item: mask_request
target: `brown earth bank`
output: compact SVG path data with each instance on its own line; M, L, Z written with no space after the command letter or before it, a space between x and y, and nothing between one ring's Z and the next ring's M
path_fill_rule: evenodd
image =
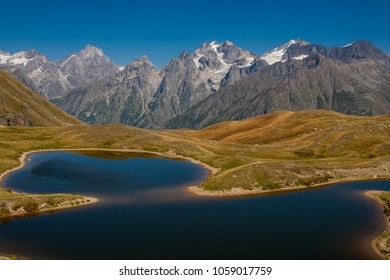
M372 247L375 252L380 256L385 259L390 260L390 192L376 191L368 191L364 194L370 198L377 202L377 203L383 207L386 223L386 228L382 235L378 237L372 241Z

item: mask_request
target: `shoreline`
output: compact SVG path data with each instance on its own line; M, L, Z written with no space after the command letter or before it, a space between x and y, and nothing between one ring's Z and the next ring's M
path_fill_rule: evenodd
M212 191L203 189L198 186L190 186L186 188L187 192L196 195L214 197L248 197L252 196L273 195L288 193L297 191L302 191L316 189L325 187L341 183L365 182L384 181L390 180L390 177L383 177L379 178L374 178L370 179L366 178L349 178L334 180L329 182L314 184L310 186L302 186L286 188L282 188L273 190L269 190L255 189L251 190L238 187L227 190L218 190Z
M26 210L20 211L15 211L11 213L6 215L0 216L0 220L3 219L7 219L13 217L23 217L34 216L43 213L51 213L63 210L80 207L92 204L98 202L99 200L98 198L86 196L81 196L81 198L78 198L74 200L67 201L55 207L49 208L43 208L32 212L24 211Z
M373 240L371 242L371 247L372 249L375 253L376 254L383 259L388 260L390 260L390 256L383 254L380 250L382 246L381 241L387 242L386 241L386 235L390 235L390 217L385 214L382 215L385 217L386 222L386 226L384 232ZM375 201L383 210L385 205L383 201L378 197L378 193L379 194L387 191L379 191L371 190L369 191L364 192L364 196L374 201Z
M198 185L185 187L185 191L193 195L216 197L243 197L250 196L273 195L287 193L297 191L302 191L320 188L340 183L361 182L379 181L386 180L390 180L390 177L361 178L351 177L347 177L342 179L338 179L322 183L314 184L310 186L303 186L276 189L274 190L269 190L255 189L251 190L238 187L227 190L216 190L212 191L203 189ZM203 162L187 156L179 155L174 152L155 152L136 149L120 149L98 148L69 148L65 149L53 149L33 150L25 152L19 157L20 165L7 170L0 175L0 186L5 176L25 166L27 160L27 156L34 153L44 152L77 151L99 151L118 152L141 153L156 155L160 156L164 158L187 160L191 162L202 166L209 171L209 177L214 175L221 170L220 169Z
M177 153L167 152L167 153L147 151L135 149L119 149L97 148L71 148L67 149L53 149L33 150L22 153L19 157L20 165L7 170L0 175L0 186L5 176L25 166L27 160L27 156L34 153L45 152L54 152L69 151L67 152L76 151L97 151L120 152L139 153L143 153L156 155L161 156L165 158L178 159L187 160L195 164L201 165L209 171L213 175L217 173L219 169L214 167L199 160L189 157L175 154Z
M268 195L274 195L298 191L304 191L328 186L340 183L357 182L365 182L384 180L390 180L390 177L371 178L347 178L334 180L329 182L321 183L310 186L301 186L290 188L284 188L273 190L264 190L260 189L250 190L242 188L233 188L229 190L219 190L213 191L205 190L197 186L188 186L184 188L186 192L192 195L215 197L242 197ZM70 148L68 149L53 149L33 150L22 153L19 157L20 164L0 174L0 186L5 176L19 169L24 167L30 154L42 152L55 152L66 151L70 152L85 151L100 151L117 152L140 153L150 154L160 156L164 158L187 160L191 162L202 166L209 171L209 177L214 175L221 170L201 161L193 158L180 155L170 151L165 153L140 150L136 149L119 149L97 148ZM46 212L54 212L87 205L95 203L99 201L97 198L93 197L82 196L85 201L90 200L90 202L82 203L75 205L66 205L54 208L46 209L42 209L35 212L20 213L3 216L4 218L11 217L19 217L39 214ZM371 247L376 255L381 258L390 259L390 258L382 254L376 245L383 235L381 235L373 240L371 243ZM375 200L381 207L383 204L380 199L370 194L375 193L379 193L379 191L368 191L364 193L366 197ZM390 222L387 218L386 232L390 234ZM6 257L0 256L0 259L11 259Z

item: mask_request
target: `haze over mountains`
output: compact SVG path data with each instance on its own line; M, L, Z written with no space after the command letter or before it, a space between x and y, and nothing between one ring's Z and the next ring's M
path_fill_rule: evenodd
M154 66L146 57L142 57L123 68L114 64L100 49L89 45L77 54L73 54L59 62L52 62L35 51L20 52L13 55L0 52L0 66L31 88L67 112L82 120L92 124L123 123L145 128L178 128L182 127L199 128L221 121L242 119L259 115L281 109L287 110L326 109L353 115L367 115L390 114L390 57L367 41L359 41L343 47L328 48L299 40L291 40L285 44L259 56L236 46L228 41L222 43L212 42L203 44L191 54L184 52L160 69Z

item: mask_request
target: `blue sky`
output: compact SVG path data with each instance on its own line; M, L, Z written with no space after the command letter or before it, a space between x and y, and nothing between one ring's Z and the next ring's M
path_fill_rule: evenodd
M356 40L368 39L384 51L390 54L390 0L372 0L368 1L356 0L334 0L320 1L316 0L240 1L213 1L209 0L191 1L121 1L117 0L103 1L83 1L79 0L55 1L40 0L32 1L19 1L3 1L0 5L0 50L14 52L33 48L55 61L60 60L70 53L78 51L89 43L101 48L115 63L124 65L142 55L147 55L152 62L158 66L162 66L172 58L177 57L181 51L194 51L202 42L230 40L240 47L247 49L257 54L261 54L292 39L299 38L312 43L322 44L328 47L345 45Z

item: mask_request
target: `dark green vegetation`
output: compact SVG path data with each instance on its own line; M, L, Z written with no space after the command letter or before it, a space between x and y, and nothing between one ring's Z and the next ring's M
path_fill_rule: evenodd
M83 125L80 121L75 118L68 115L52 104L37 94L33 92L21 83L4 72L0 69L0 125L7 126L52 126L75 125Z

